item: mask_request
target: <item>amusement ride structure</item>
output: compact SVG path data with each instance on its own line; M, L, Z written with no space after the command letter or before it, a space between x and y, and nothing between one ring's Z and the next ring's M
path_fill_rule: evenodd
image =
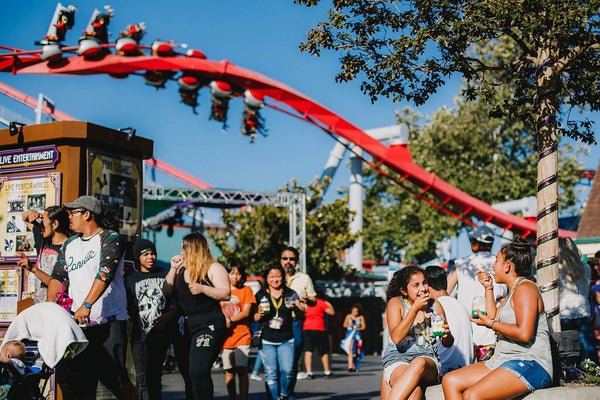
M64 46L65 32L73 26L75 7L63 7L59 2L46 37L39 42L41 49L27 51L0 45L0 71L15 74L64 75L80 75L105 74L120 79L135 75L142 76L147 83L161 89L168 80L177 80L182 101L195 109L199 90L207 86L211 92L211 119L226 124L229 100L238 97L244 98L242 133L254 141L264 130L264 121L259 111L265 106L312 124L346 145L355 155L374 169L405 188L412 194L439 210L472 226L475 219L525 237L535 237L536 221L503 212L447 183L413 163L407 144L384 144L343 118L299 92L277 81L226 61L208 60L202 52L195 50L178 51L178 47L171 42L156 41L150 46L140 45L145 27L143 23L128 25L114 44L108 42L107 29L113 9L95 10L78 46ZM153 159L154 167L175 173L166 163ZM204 183L188 175L190 186L201 187ZM558 230L561 237L574 237L576 233L572 231ZM366 160L355 150L361 150L372 156L373 161ZM392 176L382 169L384 165L396 173L398 177ZM61 119L59 113L48 108L47 112Z

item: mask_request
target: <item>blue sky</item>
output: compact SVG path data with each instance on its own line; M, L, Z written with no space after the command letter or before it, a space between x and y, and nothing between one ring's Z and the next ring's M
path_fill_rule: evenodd
M0 80L32 96L42 92L54 100L57 108L77 118L113 128L133 126L140 135L154 140L156 157L217 187L262 191L274 191L292 178L304 185L320 174L334 142L330 137L311 125L270 109L263 110L270 136L264 138L259 136L253 145L239 135L242 101L237 98L230 103L229 130L223 134L220 123L208 120L210 93L206 88L201 90L199 115L194 115L190 107L180 104L177 83L171 81L163 91L144 84L140 76L118 81L105 75L83 77L65 76L14 76L0 73ZM169 2L120 0L110 2L116 13L110 24L113 42L127 24L143 21L147 24L147 33L142 43L149 45L154 39L173 40L203 51L209 59L229 61L277 80L305 94L363 129L392 125L395 121L394 111L409 104L382 99L373 105L359 90L359 82L339 85L333 81L339 66L336 55L325 52L319 59L299 52L298 47L308 29L324 18L326 9L322 6L310 9L294 5L291 0L265 1L230 0L217 1ZM34 2L8 0L3 2L3 22L0 26L0 44L25 49L35 49L34 41L42 39L47 30L56 2L38 0ZM75 27L67 35L66 44L75 45L94 8L101 8L105 4L79 0ZM416 109L423 114L430 114L442 106L451 106L459 85L454 82L445 87L424 106ZM33 119L33 112L0 95L0 104ZM333 189L348 186L348 173L340 170L332 185ZM586 161L586 167L596 169L599 153L596 145ZM162 184L181 185L163 177Z

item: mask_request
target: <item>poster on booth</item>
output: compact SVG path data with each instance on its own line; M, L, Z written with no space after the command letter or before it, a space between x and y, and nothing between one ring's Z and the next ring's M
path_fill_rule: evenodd
M19 272L13 268L4 268L0 270L0 326L5 326L12 322L16 316L17 312L17 306L20 282L19 279Z
M21 215L25 210L32 210L43 212L48 206L60 205L60 194L61 176L60 171L9 176L0 176L0 234L0 263L14 263L21 258L16 255L21 252L30 257L36 257L36 252L34 246L33 232L25 224Z
M142 185L141 160L119 155L119 156L106 154L93 150L88 150L88 194L100 199L104 206L108 206L113 224L113 228L129 241L133 240L140 230L141 222L142 192Z

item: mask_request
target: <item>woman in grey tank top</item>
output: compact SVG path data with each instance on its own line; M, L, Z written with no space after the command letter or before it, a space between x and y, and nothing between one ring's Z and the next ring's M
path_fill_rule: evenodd
M486 310L478 310L479 318L471 318L476 324L493 329L497 335L497 341L494 358L488 361L471 365L444 375L442 383L445 398L449 400L467 398L508 399L549 386L552 380L552 361L547 321L541 294L537 286L525 277L530 276L533 259L529 242L518 236L512 243L502 248L498 253L493 268L496 282L506 284L510 291L506 299L497 308L493 294L493 280L489 273L482 271L478 272L479 280L486 290Z

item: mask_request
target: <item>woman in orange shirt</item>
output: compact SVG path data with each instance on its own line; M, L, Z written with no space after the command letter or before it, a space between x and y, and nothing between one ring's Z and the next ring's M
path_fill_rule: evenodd
M246 279L245 267L237 260L233 259L228 262L227 267L231 288L231 297L229 301L220 303L227 322L227 336L224 342L222 356L226 385L230 400L236 400L236 384L235 379L237 374L239 381L240 400L246 400L248 396L249 384L247 369L251 338L249 317L253 306L257 301L250 287L244 286Z

